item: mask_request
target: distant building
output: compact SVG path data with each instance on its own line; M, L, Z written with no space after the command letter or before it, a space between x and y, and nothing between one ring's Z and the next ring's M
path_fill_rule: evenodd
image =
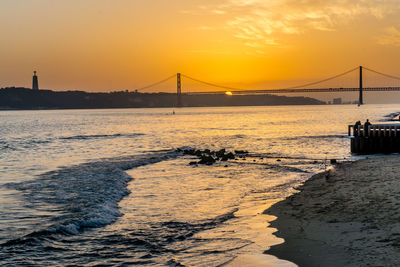
M334 98L333 100L333 104L342 104L342 98Z
M36 74L36 71L34 71L34 74L32 82L32 90L39 90L38 82L38 78Z

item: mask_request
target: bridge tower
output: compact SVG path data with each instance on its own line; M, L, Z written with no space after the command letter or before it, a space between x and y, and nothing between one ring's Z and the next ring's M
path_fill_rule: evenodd
M39 90L38 82L38 78L36 74L36 71L34 71L34 75L32 81L32 90Z
M181 73L177 73L177 107L182 107L181 89Z
M359 105L362 105L363 103L363 68L361 65L359 68Z

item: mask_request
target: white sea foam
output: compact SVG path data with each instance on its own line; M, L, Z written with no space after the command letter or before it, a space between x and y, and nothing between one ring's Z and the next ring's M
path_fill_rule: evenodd
M132 179L125 171L125 170L170 159L175 157L179 154L171 151L164 151L149 154L142 156L134 156L106 159L58 169L58 170L45 173L33 180L21 183L11 183L6 186L22 191L29 204L34 206L38 210L45 210L51 207L57 210L59 214L54 216L51 220L56 222L47 229L51 232L64 232L68 234L77 234L84 228L100 227L113 223L121 214L118 208L118 203L125 195L130 194L126 184Z

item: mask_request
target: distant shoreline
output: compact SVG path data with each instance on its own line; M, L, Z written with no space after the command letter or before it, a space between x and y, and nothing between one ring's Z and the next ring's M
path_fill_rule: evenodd
M331 171L315 175L298 188L301 191L275 204L264 213L278 217L270 226L278 229L277 236L286 239L283 244L271 247L266 253L291 261L301 266L400 266L400 259L398 255L400 247L400 201L398 197L400 193L400 180L398 176L400 169L400 156L386 156L378 158L362 160L341 164Z
M62 91L40 90L32 90L28 88L18 88L13 87L0 89L0 110L8 110L63 109L97 109L120 108L177 108L177 94L173 93L145 93L124 91L104 93L92 93L81 91ZM182 107L211 107L234 106L270 106L293 105L324 105L326 102L307 97L295 97L279 96L271 94L253 95L198 94L198 95L181 93L181 97Z
M126 109L174 109L178 110L181 108L208 108L229 107L233 108L238 107L266 107L287 106L309 106L300 104L298 105L257 105L235 106L195 106L173 107L128 107L120 108L122 107L110 108L107 107L103 108L36 108L26 109L8 108L4 108L0 107L0 111L37 111L56 110L95 110L97 109L102 110L111 109L109 110ZM312 106L319 106L317 105L309 105ZM320 104L323 105L325 104Z

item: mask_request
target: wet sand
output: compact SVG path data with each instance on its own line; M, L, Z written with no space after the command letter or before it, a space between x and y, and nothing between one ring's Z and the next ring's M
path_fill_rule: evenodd
M298 188L299 192L274 205L264 212L278 217L271 226L278 229L277 236L285 239L285 243L273 247L265 252L283 259L291 261L301 266L400 266L400 156L389 156L381 158L368 159L350 163L343 163L326 173L315 175Z

